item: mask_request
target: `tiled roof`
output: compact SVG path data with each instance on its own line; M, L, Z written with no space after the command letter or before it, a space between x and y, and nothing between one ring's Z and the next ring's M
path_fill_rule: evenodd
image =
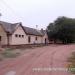
M0 23L4 29L6 31L4 32L9 32L11 34L15 31L16 27L17 26L21 24L22 23L14 23L14 24L1 21L0 22ZM22 27L23 29L27 35L34 35L39 36L43 36L45 33L46 32L35 29L23 26Z
M30 35L34 35L39 36L37 35L43 36L43 34L39 31L41 30L37 30L32 28L26 27L25 26L23 27L26 33L26 34Z
M7 32L11 34L14 32L15 28L18 24L16 23L14 24L1 21L0 22L0 23L4 29L5 31L6 32Z

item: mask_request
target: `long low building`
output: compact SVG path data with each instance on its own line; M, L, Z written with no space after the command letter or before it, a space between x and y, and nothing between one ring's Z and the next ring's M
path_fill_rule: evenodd
M47 35L46 30L40 29L42 30L39 30L27 27L23 26L22 23L14 23L14 24L1 21L0 22L0 44L3 45L16 45L29 44L37 44L44 43L48 43L48 39Z

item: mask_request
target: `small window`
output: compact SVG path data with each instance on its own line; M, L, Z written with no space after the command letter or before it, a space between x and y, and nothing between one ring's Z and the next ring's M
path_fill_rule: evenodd
M21 35L18 36L21 37Z
M35 37L35 40L37 40L37 37Z
M18 34L15 34L15 37L18 37Z
M21 36L24 38L24 35Z
M28 37L28 41L30 44L31 40L31 37L29 35Z

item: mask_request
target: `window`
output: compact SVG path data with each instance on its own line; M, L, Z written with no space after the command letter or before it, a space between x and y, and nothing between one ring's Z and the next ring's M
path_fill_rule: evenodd
M35 37L35 40L37 40L37 37Z
M21 37L21 35L18 36Z
M24 35L21 36L24 38Z
M20 37L24 38L24 35L16 34L15 33L15 37Z
M18 34L15 34L15 37L18 37Z
M31 40L31 37L29 35L28 37L28 41L30 44Z

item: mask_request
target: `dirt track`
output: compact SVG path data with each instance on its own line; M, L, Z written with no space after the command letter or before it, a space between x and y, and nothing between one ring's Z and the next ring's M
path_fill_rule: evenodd
M72 51L75 51L75 45L49 45L51 46L47 46L38 48L31 50L28 52L27 52L23 55L19 57L14 59L8 60L1 62L0 63L0 75L72 75L71 73L64 71L57 71L59 70L55 71L49 71L49 68L66 68L67 63L66 60L69 55ZM36 70L39 69L41 70Z

